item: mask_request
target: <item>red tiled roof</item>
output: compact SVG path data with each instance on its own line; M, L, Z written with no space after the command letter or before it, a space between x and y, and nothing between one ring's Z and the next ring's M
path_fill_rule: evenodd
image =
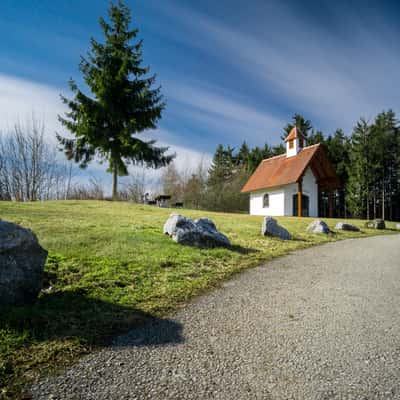
M296 156L286 157L286 153L282 155L276 156L262 161L241 191L243 193L273 187L284 185L297 182L302 176L306 169L310 164L314 156L321 147L320 143L315 145L309 146L302 149Z
M304 134L301 131L301 130L296 127L293 127L289 134L286 138L285 140L286 142L290 140L292 140L298 137L301 137L305 138Z

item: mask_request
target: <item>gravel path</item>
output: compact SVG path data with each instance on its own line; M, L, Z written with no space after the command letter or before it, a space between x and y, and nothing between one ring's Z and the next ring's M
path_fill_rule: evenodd
M219 399L229 400L252 399L361 399L400 399L400 234L337 242L297 252L241 274L224 284L223 288L199 299L175 315L173 320L155 321L117 340L115 346L89 356L63 375L48 380L32 388L35 399Z

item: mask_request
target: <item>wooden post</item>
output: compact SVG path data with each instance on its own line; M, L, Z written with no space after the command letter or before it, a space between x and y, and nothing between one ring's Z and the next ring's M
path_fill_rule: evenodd
M328 215L329 213L329 218L333 218L333 210L334 206L333 201L333 191L331 190L329 190L328 197L328 204L329 208Z
M302 217L302 177L298 182L298 199L297 197L298 203L298 217Z

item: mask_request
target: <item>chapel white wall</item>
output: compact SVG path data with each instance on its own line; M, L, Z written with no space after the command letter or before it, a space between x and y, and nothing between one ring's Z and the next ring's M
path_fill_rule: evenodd
M279 187L250 193L250 215L275 216L293 216L293 195L297 193L298 187L297 183L295 183ZM318 187L314 176L310 168L307 169L303 177L303 193L309 197L309 217L318 217ZM270 204L268 208L263 208L263 196L268 192Z
M275 189L259 191L250 193L250 215L275 216L280 216L284 215L284 207L285 199L284 188L273 188ZM263 201L265 193L269 193L269 207L265 208L263 206Z

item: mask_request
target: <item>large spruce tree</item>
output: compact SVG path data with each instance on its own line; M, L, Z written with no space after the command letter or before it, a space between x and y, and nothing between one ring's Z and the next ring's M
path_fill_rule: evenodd
M91 38L91 48L86 57L81 57L79 68L90 92L86 95L71 78L69 83L74 96L72 100L61 96L64 103L68 106L69 110L64 117L59 116L60 122L73 134L74 138L57 137L63 148L68 159L72 159L84 168L96 157L108 163L108 171L113 173L112 192L114 200L117 196L117 177L128 174L128 164L142 164L156 168L167 165L174 157L166 154L168 148L155 146L155 141L140 140L137 135L146 130L155 128L165 105L159 88L153 88L155 81L155 75L149 75L149 68L142 66L142 40L137 40L138 29L130 29L131 17L129 9L121 0L109 7L109 22L101 17L99 21L105 40L103 44Z

